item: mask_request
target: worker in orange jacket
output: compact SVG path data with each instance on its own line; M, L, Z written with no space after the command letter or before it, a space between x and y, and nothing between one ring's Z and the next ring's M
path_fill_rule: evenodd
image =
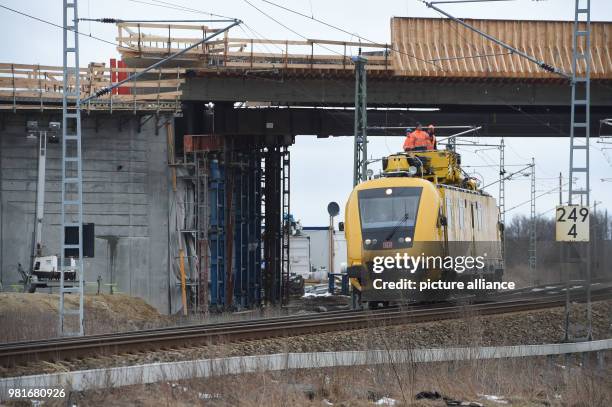
M404 142L403 147L404 151L418 151L433 150L435 137L433 140L427 132L423 131L421 123L416 123L416 129L408 134Z
M427 132L430 138L430 140L432 147L433 150L437 150L437 141L435 135L435 128L433 124L429 124L427 130Z

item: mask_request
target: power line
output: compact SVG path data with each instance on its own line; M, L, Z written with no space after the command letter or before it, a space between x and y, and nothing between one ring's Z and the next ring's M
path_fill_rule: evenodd
M107 18L80 18L79 21L85 21L102 23L109 24L136 23L202 23L206 22L208 23L231 22L236 20L229 20L221 19L223 20L201 19L194 20L186 19L129 19Z
M568 134L564 132L560 129L554 127L548 123L524 111L519 107L517 107L507 102L502 98L495 94L492 94L492 96L501 102L506 106L528 117L544 126L549 128L557 133L562 136L568 136ZM458 36L462 38L465 43L473 47L473 48L477 48L476 44L472 41L468 40L459 30L457 26L451 23L451 28L455 31ZM479 85L481 88L485 88L486 84L483 83ZM525 159L522 157L514 151L520 159ZM442 17L446 17L443 14L438 11L438 12ZM513 148L510 146L511 150ZM487 61L488 64L488 58Z
M248 25L245 23L246 24L242 24L252 33L250 34L247 33L242 26L239 26L240 28L247 36L252 35L259 39L260 39L267 41L262 43L263 48L269 53L271 54L274 52L271 52L266 43L268 40L262 35L253 28ZM279 46L278 44L270 42L270 45L274 46L276 48L282 53L284 53L284 49Z
M542 69L548 72L561 76L566 79L571 79L571 76L559 69L536 58L517 48L513 47L490 35L468 24L462 20L455 17L434 5L434 2L428 2L424 0L419 0L428 7L433 9L451 20L476 33L513 53L517 54L523 58L528 60L537 65Z
M361 36L355 33L352 33L340 27L314 17L315 16L309 16L300 12L281 5L268 0L262 0L262 1L271 5L282 9L286 11L303 17L312 20L329 27L335 29L344 33L355 37L359 39L370 43L377 44L377 42ZM444 71L444 69L438 65L433 62L399 50L391 47L387 50L395 52L434 66L438 69Z
M535 197L535 199L539 198L546 195L550 194L559 190L559 187L556 187ZM505 211L506 213L508 212L524 205L531 202L531 198L530 200L523 202ZM563 186L569 184L569 181L562 185Z
M226 16L204 12L206 11L180 6L170 2L157 0L152 0L163 3L167 6L155 4L140 0L128 0L130 1L137 2L154 6L162 7L195 13L200 14L209 14L220 17L224 17ZM243 25L250 31L253 33L256 38L259 38L270 42L271 45L277 48L282 52L285 52L281 47L276 44L272 43L269 39L262 35L251 26L243 22L243 24L238 26L246 35L245 29L241 26ZM311 92L304 88L305 89L298 89L302 94L307 95L315 95ZM262 46L270 53L272 53L266 44L262 42ZM331 116L336 120L340 123L338 118ZM173 5L178 7L172 7Z
M152 6L175 10L184 11L197 14L211 15L216 17L232 19L231 17L226 16L206 11L185 6L175 3L167 1L157 0L149 0L161 4L153 4L148 1L140 0L127 0L132 2L144 4ZM248 35L242 26L244 26L253 33L256 38L260 38L266 40L262 35L257 32L254 28L243 22L244 23L238 26L246 35ZM271 53L266 44L261 44L269 53ZM281 51L284 50L276 44L271 44Z
M489 165L462 165L463 168L493 168L497 169L499 168L499 164L491 164ZM508 167L517 167L519 166L524 168L525 164L506 164L503 166Z
M139 3L152 6L181 11L185 11L195 13L208 15L228 19L233 20L234 18L226 16L192 8L175 3L166 1L158 0L150 0L156 3L161 3L159 4L155 4L148 1L140 0L127 0L135 3Z
M457 60L470 59L491 57L495 56L499 56L512 55L512 53L510 52L505 52L503 53L499 53L481 54L464 56L458 57L454 57L438 58L427 60L431 62L448 61Z
M118 43L112 42L90 34L89 35L81 32L67 29L61 25L56 24L52 22L26 13L0 4L0 8L7 10L20 15L34 20L63 30L72 31L81 36L94 39L117 47L121 47ZM137 50L134 48L126 47L124 48L129 48L133 50Z
M196 42L188 47L184 48L179 51L174 53L171 55L160 60L140 71L132 74L128 77L110 86L98 90L92 95L81 101L84 104L91 100L104 95L119 87L124 83L134 81L144 75L148 72L159 67L167 62L176 58L205 43L216 36L227 31L237 25L241 24L241 20L234 20L234 22L221 30L217 30L201 40Z
M270 19L284 28L298 36L307 41L309 40L308 38L296 31L292 29L269 14L259 8L253 4L248 0L242 0L246 3L268 18ZM320 44L316 44L316 45L338 55L344 56L342 53Z

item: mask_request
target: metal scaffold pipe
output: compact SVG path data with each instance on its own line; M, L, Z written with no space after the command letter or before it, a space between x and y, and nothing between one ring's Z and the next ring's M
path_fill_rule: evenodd
M183 49L165 58L164 58L139 72L132 74L125 79L118 82L111 86L103 88L95 92L95 94L81 101L81 105L92 100L109 93L113 90L128 82L136 80L145 74L160 67L170 61L209 41L213 38L242 23L241 20L236 19L232 24L208 36L186 48Z

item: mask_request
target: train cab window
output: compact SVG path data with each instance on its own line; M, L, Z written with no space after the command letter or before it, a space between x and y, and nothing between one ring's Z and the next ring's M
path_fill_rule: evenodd
M368 249L388 248L405 247L411 247L415 229L422 189L421 187L394 187L392 188L381 188L362 190L358 192L358 200L361 225L364 242L370 241Z
M362 229L393 227L400 221L406 226L415 226L416 218L422 188L405 188L372 189L359 191L359 204Z

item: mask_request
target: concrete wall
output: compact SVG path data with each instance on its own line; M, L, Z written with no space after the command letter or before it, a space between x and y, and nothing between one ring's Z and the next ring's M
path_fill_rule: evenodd
M143 298L162 312L169 312L171 299L176 297L174 277L170 278L168 252L168 208L169 178L167 168L167 138L164 125L155 135L156 119L148 120L138 132L138 117L133 115L92 113L83 117L84 222L95 222L95 257L85 261L85 281L94 282L99 275L105 284L116 283L119 291ZM18 281L17 262L29 267L31 262L37 177L37 141L25 139L25 120L37 120L42 124L47 124L50 118L47 114L28 114L0 113L0 278L5 288ZM44 231L45 254L59 253L60 211L61 145L52 143L48 147ZM60 121L56 113L52 120Z

